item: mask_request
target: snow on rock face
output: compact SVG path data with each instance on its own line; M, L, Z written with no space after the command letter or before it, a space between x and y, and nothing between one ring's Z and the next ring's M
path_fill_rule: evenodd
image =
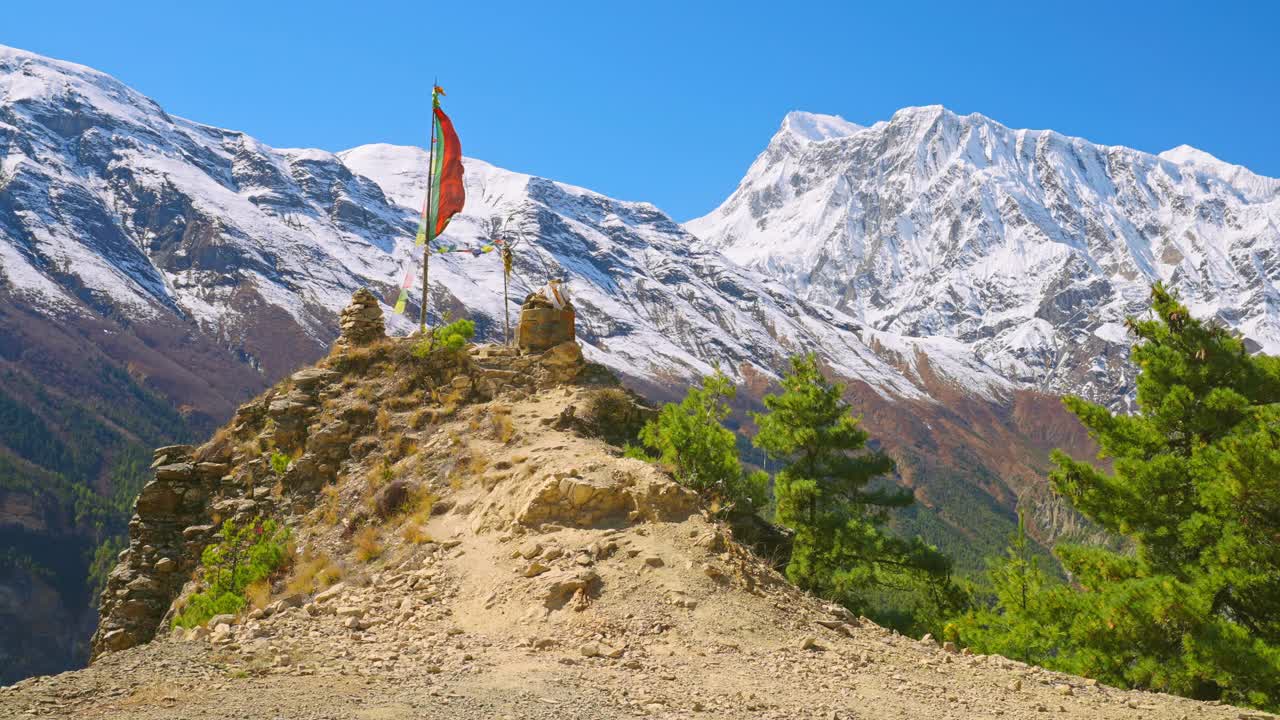
M695 239L651 204L620 201L578 187L504 170L471 158L464 160L468 199L467 210L450 224L449 240L470 248L484 243L490 223L507 221L522 228L526 242L516 248L511 309L513 320L524 297L552 277L566 278L574 295L579 337L587 356L632 377L661 382L689 380L711 372L715 363L737 377L745 363L770 376L785 366L788 353L806 348L818 351L845 377L864 379L887 396L924 397L916 376L900 371L870 350L858 336L861 328L846 315L800 302L782 286L736 266L717 253L697 250ZM491 335L501 334L501 265L495 255L448 254L431 259L434 290L462 300L470 312L487 316ZM378 182L386 195L417 203L425 190L425 175L409 170L425 157L418 147L363 146L339 154L352 169ZM993 392L1012 388L987 370L994 380Z
M1113 329L1127 315L1144 311L1148 285L1160 279L1178 290L1196 314L1218 319L1240 330L1269 352L1280 352L1280 180L1264 178L1185 146L1156 156L1121 147L1101 146L1050 131L1012 130L980 115L961 116L934 106L906 109L871 127L823 136L823 142L798 142L793 113L754 163L736 191L714 212L685 224L707 247L777 279L809 301L833 305L875 328L908 336L945 336L961 342L1009 378L1059 392L1076 392L1087 383L1098 399L1111 400L1132 390L1119 362L1098 378L1096 356L1125 356L1129 342Z
M369 287L386 302L407 272L414 278L407 317L386 313L392 333L414 328L419 301L420 253L412 244L425 185L426 154L422 148L370 144L336 154L310 149L273 149L246 135L171 117L153 102L100 72L16 50L0 48L0 284L46 314L93 314L138 319L174 317L261 367L251 350L302 336L320 350L336 335L336 317L356 288ZM887 397L924 397L919 374L875 353L859 338L863 326L842 312L800 299L783 285L739 267L714 250L699 249L694 237L649 203L618 201L587 190L465 159L468 206L450 225L441 243L479 248L504 221L523 229L508 306L503 307L501 262L496 255L438 254L431 260L432 322L446 311L474 317L484 337L501 337L505 309L515 315L524 296L554 275L568 279L578 311L579 335L588 357L655 386L675 386L710 372L716 363L735 376L751 368L774 377L794 351L815 350L841 375L863 380ZM991 394L1013 388L966 347L903 339L898 345L963 356L932 363L944 376ZM825 145L860 128L835 117L796 114L789 119L788 142Z
M448 254L431 259L433 321L445 311L472 315L486 338L501 338L504 315L552 275L569 279L587 355L633 377L662 385L687 381L719 365L734 376L754 370L775 377L793 352L813 350L843 376L865 381L887 397L925 397L921 366L987 398L1027 385L1115 400L1130 389L1121 319L1143 307L1148 281L1164 278L1182 291L1196 312L1220 317L1272 352L1279 348L1276 233L1280 184L1183 147L1156 157L1121 148L1101 147L1046 131L1013 131L978 115L959 117L937 106L906 109L868 128L831 116L792 112L737 190L716 212L682 227L648 203L618 201L587 190L465 159L468 204L442 237L442 243L477 248L503 223L523 229L508 306L503 306L501 263L496 255ZM356 288L369 286L386 302L407 273L414 277L407 317L387 314L392 333L415 327L421 257L412 240L426 182L424 149L376 143L334 154L314 149L273 149L246 135L171 117L153 102L100 72L0 47L0 277L6 291L49 314L105 314L137 320L174 316L259 367L247 335L303 337L321 349L336 335L336 316Z
M234 335L234 328L250 322L238 307L251 295L281 310L319 344L333 337L329 311L338 310L356 288L374 280L385 284L396 267L389 254L393 238L413 223L400 208L389 205L375 183L351 173L335 156L321 151L276 151L245 135L171 117L153 102L102 73L17 50L0 47L0 186L0 225L8 254L22 259L2 272L13 292L52 312L71 312L74 296L97 312L119 312L136 319L171 313L190 320L209 333Z

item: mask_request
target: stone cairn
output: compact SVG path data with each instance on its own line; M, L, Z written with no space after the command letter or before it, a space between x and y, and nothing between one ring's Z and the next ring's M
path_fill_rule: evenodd
M340 314L340 337L338 341L339 346L351 347L371 344L386 337L383 315L377 297L367 289L362 288L354 293L350 304Z
M516 335L517 345L521 350L528 352L542 352L567 342L576 342L575 323L575 312L571 302L565 304L562 309L557 309L542 293L534 293L527 297L522 307Z

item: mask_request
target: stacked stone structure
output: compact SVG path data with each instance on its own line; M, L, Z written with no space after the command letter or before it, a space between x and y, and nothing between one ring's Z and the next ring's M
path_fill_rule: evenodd
M340 326L341 336L338 341L339 346L357 346L366 345L386 338L382 311L377 297L367 289L362 288L354 293L350 304L340 314Z
M553 303L540 293L534 293L527 297L522 307L516 336L518 348L528 352L542 352L562 344L576 342L575 323L575 311L572 303L566 302L562 308L557 309Z
M110 575L101 597L100 624L91 642L93 658L106 651L120 650L149 641L155 635L159 621L194 570L203 548L213 531L210 521L210 496L218 481L229 469L230 454L212 452L198 456L190 445L178 445L157 449L154 454L154 479L144 486L136 502L135 513L129 524L130 543Z

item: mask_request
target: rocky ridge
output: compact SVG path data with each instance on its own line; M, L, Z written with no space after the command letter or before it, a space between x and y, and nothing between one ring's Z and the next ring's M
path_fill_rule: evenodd
M628 459L602 438L644 415L605 369L586 363L573 342L536 354L485 344L457 354L413 355L411 339L340 343L318 367L303 370L239 409L235 420L202 446L158 449L154 480L139 499L130 544L103 598L103 619L90 668L0 688L0 713L7 717L245 717L327 718L412 716L525 718L676 717L853 718L944 717L1240 718L1241 711L1176 698L1121 691L1002 658L967 655L951 645L912 641L799 592L701 508L697 498L649 463ZM293 529L293 568L239 616L217 616L199 628L170 630L168 619L195 587L194 561L213 521L277 516ZM293 458L283 473L269 468L268 449ZM326 572L299 579L320 563Z
M32 488L51 486L61 472L68 496L85 488L108 498L123 485L114 471L125 459L132 463L129 483L146 481L146 450L206 436L248 398L323 355L341 330L339 314L354 290L366 286L380 303L395 298L395 285L421 261L412 239L427 166L421 148L369 145L336 154L316 150L272 148L240 132L173 117L152 100L99 71L10 48L0 48L0 403L26 407L50 444L95 455L94 461L58 467L7 431L0 439L0 533L57 573L55 587L40 593L40 578L20 566L0 574L0 618L0 679L58 670L85 661L84 640L91 630L85 560L102 537L73 519L77 508ZM1019 456L1002 463L998 504L976 491L991 537L1002 541L1016 500L1042 463L1043 450L1008 421L1019 389L967 348L948 341L875 333L838 310L802 299L778 281L738 267L721 253L699 249L695 238L652 204L626 201L466 158L467 207L440 241L475 248L505 224L523 239L514 256L509 308L504 307L501 262L495 254L448 253L431 259L431 323L449 315L474 319L481 339L498 339L506 311L551 277L565 277L573 295L581 351L653 399L672 399L718 364L757 398L797 351L814 350L858 395L859 410L876 419L875 432L898 448L967 445L994 436ZM971 412L1001 423L937 437L941 416ZM414 282L405 315L385 314L391 336L411 331L422 299ZM27 666L23 647L65 647L49 662ZM94 433L68 430L70 418L94 418ZM972 486L993 481L967 476L938 482ZM961 412L939 400L960 389ZM44 628L67 634L52 645ZM833 132L836 127L815 123L811 132ZM950 529L954 519L929 526Z

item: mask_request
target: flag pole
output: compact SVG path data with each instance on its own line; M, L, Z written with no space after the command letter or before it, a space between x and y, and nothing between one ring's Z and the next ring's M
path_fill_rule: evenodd
M432 121L429 148L428 181L424 212L426 219L426 240L423 250L423 261L424 267L422 289L422 300L420 310L420 332L425 335L427 321L429 260L431 247L430 243L434 238L434 224L432 216L432 210L434 157L436 150L436 126L437 122L435 112L438 102L437 93L438 81L433 80L431 115Z
M512 257L507 238L503 238L503 245L499 254L503 265L503 277L504 315L504 345L510 345L509 301L508 286Z

